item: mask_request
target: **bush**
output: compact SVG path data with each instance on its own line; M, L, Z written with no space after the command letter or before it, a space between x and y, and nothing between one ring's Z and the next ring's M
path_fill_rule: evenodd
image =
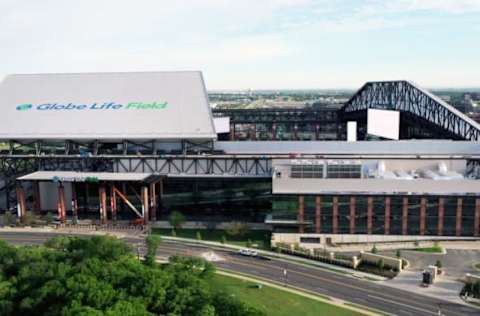
M225 236L223 234L221 238L221 243L224 244L228 241L227 240Z
M248 229L248 228L247 224L240 222L232 222L228 224L225 230L228 235L234 237L244 236L246 233Z
M246 245L247 248L251 248L252 246L252 241L249 239L248 238Z
M176 237L177 235L175 229L172 229L171 234L172 237Z
M31 211L27 211L25 215L23 220L23 224L26 226L30 226L35 223L35 216Z
M378 248L377 250L376 244L374 244L371 250L371 253L376 254L378 253Z
M8 211L6 211L3 217L3 221L4 225L8 226L16 224L16 217L15 215Z
M399 250L396 251L396 256L397 258L401 258L401 251Z
M382 270L385 268L385 263L383 259L380 259L377 263L379 269Z
M438 269L442 269L443 265L441 261L442 260L437 260L435 265Z
M51 212L47 212L44 218L45 221L47 225L50 225L53 221L53 216Z
M169 220L170 225L176 230L180 229L184 222L185 222L185 218L183 214L177 211L173 211L170 215Z
M202 240L202 236L200 232L198 230L196 233L196 239L198 240Z

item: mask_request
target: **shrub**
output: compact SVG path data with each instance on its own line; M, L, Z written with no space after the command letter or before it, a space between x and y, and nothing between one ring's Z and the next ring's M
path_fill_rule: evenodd
M443 266L441 260L437 260L435 265L438 269L442 269Z
M196 233L196 239L198 240L202 240L202 237L200 232L198 230Z
M371 253L375 254L378 253L378 248L377 250L376 244L374 244L371 250Z
M185 222L185 218L183 214L177 211L173 211L170 215L169 220L170 225L176 230L180 229L184 222Z
M175 229L172 229L171 234L172 237L176 237L177 235Z
M16 224L16 217L15 215L8 211L6 211L3 217L3 221L4 225L8 226Z
M25 215L23 220L23 224L27 226L30 226L35 223L35 216L31 211L27 211Z
M383 270L385 267L385 263L383 259L380 259L377 263L378 268L381 270Z
M228 224L225 230L228 235L233 237L244 236L246 233L248 229L248 227L245 223L239 222L232 222Z
M396 251L396 256L397 258L401 258L401 251L399 250Z
M252 246L252 241L249 239L248 239L246 244L247 248L251 248Z
M221 243L224 244L228 241L227 240L225 236L223 234L221 238Z
M45 221L47 225L50 225L53 221L53 216L51 212L47 212L44 218Z

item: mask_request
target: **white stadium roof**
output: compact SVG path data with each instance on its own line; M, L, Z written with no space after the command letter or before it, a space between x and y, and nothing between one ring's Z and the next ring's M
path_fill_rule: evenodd
M73 74L8 75L0 85L0 139L25 140L94 140L120 140L124 139L141 140L170 140L187 139L195 140L214 139L216 135L206 90L201 72L195 71L178 72L93 73Z

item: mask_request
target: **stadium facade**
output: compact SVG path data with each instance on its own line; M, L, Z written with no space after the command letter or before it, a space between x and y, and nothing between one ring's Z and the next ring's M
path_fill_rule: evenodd
M480 232L480 125L427 91L407 81L368 82L344 106L300 109L224 110L211 111L201 72L146 72L136 73L9 75L0 86L0 107L3 114L0 118L0 209L15 210L22 220L28 210L39 214L54 210L61 221L92 219L104 224L113 221L140 219L145 222L165 221L172 210L181 211L190 220L208 223L237 220L268 225L275 232L309 236L328 234L478 237ZM379 122L390 132L396 129L397 140L384 140L369 133ZM215 126L215 121L228 118L227 128ZM346 141L352 131L351 125L358 141Z

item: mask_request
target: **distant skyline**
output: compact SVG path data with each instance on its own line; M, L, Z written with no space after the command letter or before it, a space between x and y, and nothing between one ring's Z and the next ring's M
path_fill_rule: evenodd
M276 0L245 0L239 1L205 0L147 1L95 0L72 1L0 0L0 77L13 73L88 72L178 70L203 70L208 90L315 89L356 89L367 81L407 79L427 88L480 88L480 0Z

